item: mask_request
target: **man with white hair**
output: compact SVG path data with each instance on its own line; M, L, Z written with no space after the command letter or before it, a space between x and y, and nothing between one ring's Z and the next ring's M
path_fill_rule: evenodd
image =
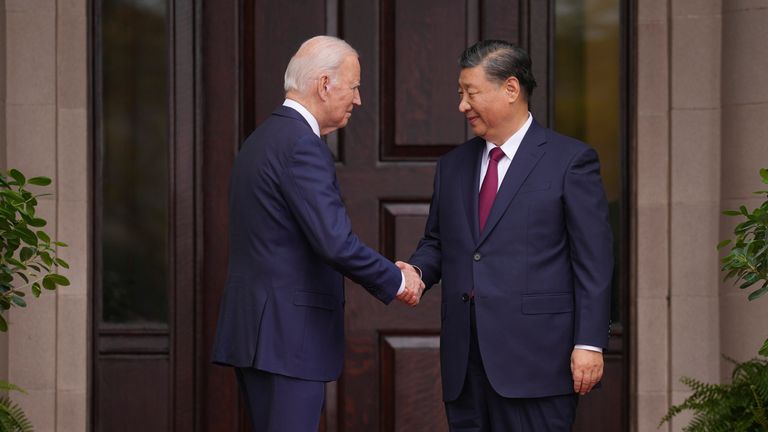
M355 106L360 106L360 66L356 51L344 41L330 36L318 36L305 41L290 61L285 74L286 101L246 139L233 166L230 188L230 245L228 278L222 300L213 352L213 363L234 367L239 386L244 396L256 432L315 432L318 427L324 396L324 383L338 378L341 372L344 352L344 295L343 276L348 276L385 304L396 298L411 305L417 304L424 286L417 274L409 267L402 271L378 253L363 244L353 232L337 185L332 155L320 137L346 125Z

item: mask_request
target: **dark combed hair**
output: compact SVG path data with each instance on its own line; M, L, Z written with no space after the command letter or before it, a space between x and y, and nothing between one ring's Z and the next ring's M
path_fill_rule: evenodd
M531 69L532 63L528 53L519 47L503 40L484 40L476 43L464 51L458 61L462 69L471 68L482 65L488 79L495 82L501 83L514 76L519 82L525 95L526 100L530 100L533 90L537 85Z

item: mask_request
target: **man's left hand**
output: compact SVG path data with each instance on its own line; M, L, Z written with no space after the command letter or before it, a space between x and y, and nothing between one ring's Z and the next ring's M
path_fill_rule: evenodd
M587 393L602 379L604 365L603 354L599 352L575 348L571 356L571 368L574 385L574 391L583 396Z

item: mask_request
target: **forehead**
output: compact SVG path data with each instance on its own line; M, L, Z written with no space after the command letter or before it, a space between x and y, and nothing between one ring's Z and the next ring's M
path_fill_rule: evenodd
M352 81L359 81L360 77L360 66L359 61L357 56L351 55L346 57L345 57L338 69L337 73L340 78Z
M476 67L466 68L462 69L460 73L458 82L460 87L476 87L490 84L491 83L487 78L484 69L480 66L474 66Z

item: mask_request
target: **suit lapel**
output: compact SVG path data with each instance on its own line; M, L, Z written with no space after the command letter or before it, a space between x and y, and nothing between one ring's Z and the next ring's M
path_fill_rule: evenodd
M466 158L467 166L459 170L462 176L460 183L463 188L462 192L463 200L466 212L466 220L471 233L473 242L477 243L479 235L478 208L478 191L480 167L485 146L485 141L480 138L476 137L469 154L475 156Z
M480 235L478 246L484 242L501 218L523 183L545 152L540 146L546 142L545 130L534 120L522 141L510 165L495 199L483 231ZM475 208L477 208L477 199L478 193L475 193ZM477 216L475 217L475 226L478 227Z

